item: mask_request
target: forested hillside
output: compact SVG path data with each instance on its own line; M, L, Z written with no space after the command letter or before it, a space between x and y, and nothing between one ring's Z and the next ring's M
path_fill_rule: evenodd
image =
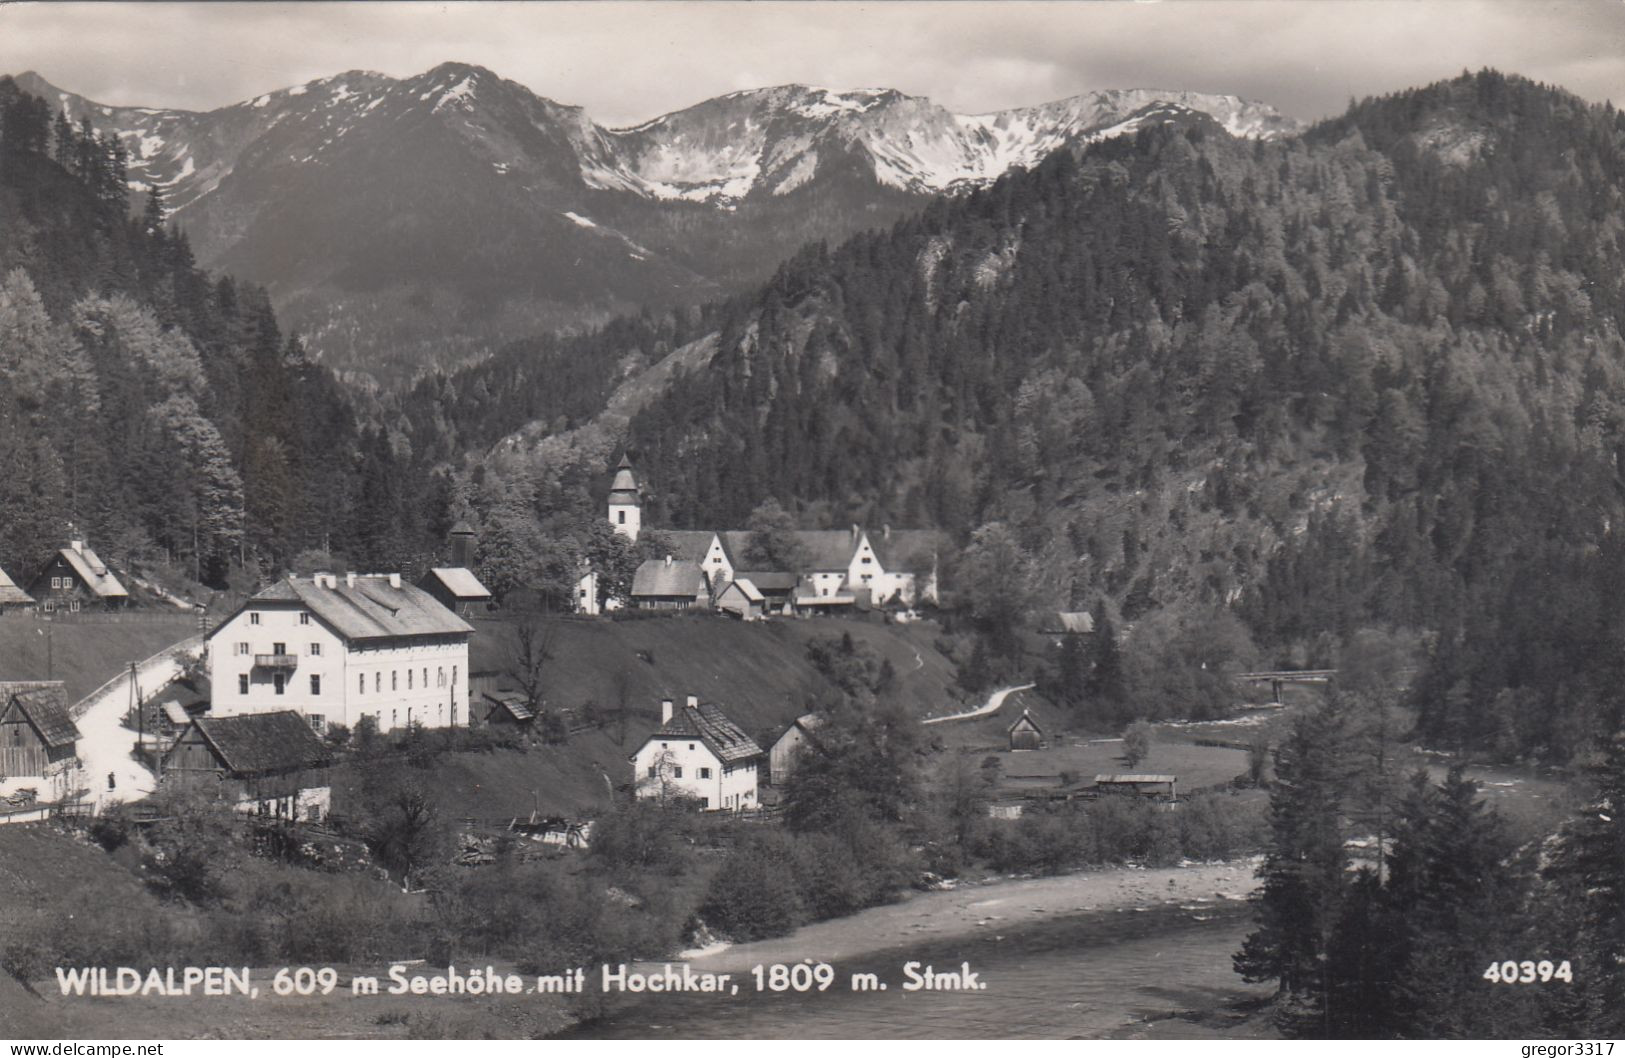
M1625 377L1620 229L1625 120L1554 89L1489 71L1361 105L1293 140L1242 143L1191 113L1006 177L984 193L935 203L890 231L803 251L758 294L678 319L647 319L423 384L408 402L419 453L441 424L480 446L536 417L558 431L579 424L622 374L705 332L719 335L718 354L633 418L628 442L656 490L654 525L742 524L763 498L777 498L809 524L884 523L946 527L968 543L955 584L966 616L992 634L1020 608L1086 607L1172 635L1238 613L1264 651L1286 661L1331 663L1337 642L1363 626L1406 632L1429 654L1418 682L1423 730L1432 739L1565 758L1618 721L1607 691L1625 634L1611 586L1625 573L1612 529L1622 513L1617 467ZM504 444L484 460L476 508L517 478L523 491L588 484L604 453L544 442L533 451Z
M220 586L237 571L246 587L308 548L332 549L380 569L409 560L437 510L431 486L406 484L404 464L383 431L363 428L330 373L306 360L297 340L282 334L263 291L197 269L185 235L165 225L161 196L148 196L133 216L125 188L124 153L115 140L53 118L46 103L0 78L0 378L0 566L25 579L50 551L64 545L71 525L86 533L103 558L121 569L167 562L195 580Z

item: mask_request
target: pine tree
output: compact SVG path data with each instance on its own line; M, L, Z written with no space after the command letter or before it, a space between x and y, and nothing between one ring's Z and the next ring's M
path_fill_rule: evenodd
M1333 701L1300 715L1275 755L1276 781L1270 796L1271 839L1259 872L1263 883L1256 903L1258 925L1233 960L1236 970L1249 982L1278 981L1277 1024L1289 1035L1327 1035L1342 1013L1333 1011L1327 964L1334 933L1344 913L1347 855L1344 845L1343 806L1350 775L1341 748L1347 725L1346 718Z

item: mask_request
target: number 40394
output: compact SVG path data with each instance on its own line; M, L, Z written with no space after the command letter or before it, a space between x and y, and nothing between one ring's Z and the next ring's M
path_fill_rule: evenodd
M1547 983L1555 980L1572 984L1573 975L1570 963L1567 959L1557 963L1548 960L1534 961L1508 961L1492 962L1482 975L1483 979L1494 983L1511 984Z

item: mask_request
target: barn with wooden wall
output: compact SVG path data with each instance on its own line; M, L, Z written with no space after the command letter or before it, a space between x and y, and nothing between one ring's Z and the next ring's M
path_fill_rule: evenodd
M69 712L63 682L30 681L26 682L0 682L0 783L7 792L33 785L42 800L62 800L77 790L80 767L76 751L80 733Z

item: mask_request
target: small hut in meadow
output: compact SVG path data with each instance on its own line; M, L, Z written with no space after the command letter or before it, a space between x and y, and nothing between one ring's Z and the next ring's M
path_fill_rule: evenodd
M1024 751L1041 749L1044 745L1044 734L1040 726L1031 716L1029 711L1024 709L1021 715L1007 729L1010 751Z

